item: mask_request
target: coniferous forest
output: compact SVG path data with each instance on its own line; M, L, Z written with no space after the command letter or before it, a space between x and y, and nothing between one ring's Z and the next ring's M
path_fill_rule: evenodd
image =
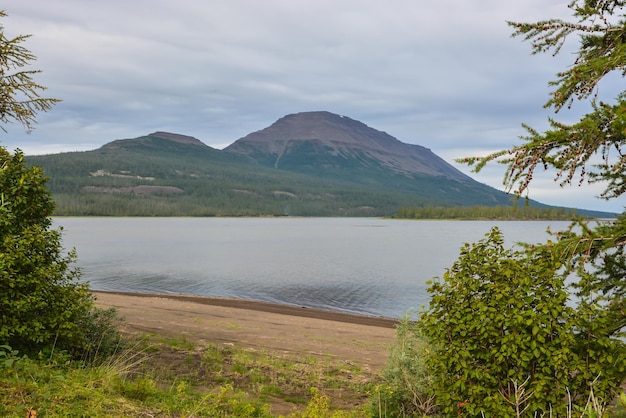
M422 207L403 207L399 209L395 217L402 219L447 219L470 220L560 220L567 221L578 216L578 211L574 209L547 207L534 207L514 204L510 206L480 206L482 205L463 207L465 206L445 207L428 206Z
M529 207L544 210L540 214L512 211L516 204L512 196L474 181L463 182L442 176L400 173L373 167L365 167L357 161L346 161L343 165L331 167L322 163L320 169L314 170L315 157L309 157L307 170L282 169L256 163L237 155L208 147L181 143L153 135L134 139L115 141L96 150L26 157L28 164L41 166L49 179L47 184L56 202L55 216L383 216L409 218L500 218L504 207L512 208L504 217L529 219L563 217L565 209L551 208L534 201L527 202ZM607 216L602 214L585 213L591 216Z

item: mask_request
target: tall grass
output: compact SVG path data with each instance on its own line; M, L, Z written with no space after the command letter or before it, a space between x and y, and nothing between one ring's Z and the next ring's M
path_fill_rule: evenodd
M0 417L24 417L29 411L39 417L78 416L201 416L270 417L269 408L226 385L216 388L211 392L202 394L195 391L192 386L183 381L174 382L167 386L156 380L150 373L140 372L147 358L145 353L131 349L125 350L100 364L96 364L73 360L61 353L54 354L51 358L32 359L21 355L7 346L1 346L0 351Z

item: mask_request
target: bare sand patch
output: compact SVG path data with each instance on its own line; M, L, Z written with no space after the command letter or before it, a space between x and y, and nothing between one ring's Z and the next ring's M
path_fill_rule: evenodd
M280 354L317 356L352 362L364 369L375 372L383 367L387 359L389 347L395 337L395 319L355 315L292 306L242 300L178 295L142 294L107 292L94 292L97 305L104 308L115 307L123 318L122 330L129 333L152 333L175 338L184 338L195 345L210 344L231 344L242 348L263 350Z

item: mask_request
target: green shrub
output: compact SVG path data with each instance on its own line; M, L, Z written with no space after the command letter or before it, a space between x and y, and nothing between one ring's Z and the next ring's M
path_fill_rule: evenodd
M63 251L60 231L51 229L51 216L54 209L54 203L50 193L45 186L46 178L39 167L25 167L21 151L13 155L0 146L0 342L26 353L34 353L47 349L60 349L82 356L86 350L94 349L93 344L102 342L105 330L110 330L113 314L100 311L95 306L87 284L80 282L80 270L71 266L77 256L73 250L66 255Z
M460 413L464 416L496 416L501 417L524 416L566 416L569 402L575 410L586 407L593 382L594 397L604 403L610 402L624 377L624 344L604 333L602 315L589 315L593 311L598 312L602 309L587 300L571 302L557 256L547 245L513 251L504 249L502 233L494 227L484 240L462 248L460 257L444 275L443 280L432 283L429 289L431 300L428 310L422 313L418 325L432 348L425 360L433 377L433 386L437 402L446 414Z

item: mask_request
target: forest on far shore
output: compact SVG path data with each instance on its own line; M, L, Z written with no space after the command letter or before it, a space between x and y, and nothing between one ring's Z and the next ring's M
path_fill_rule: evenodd
M562 220L567 221L579 217L578 211L575 209L548 207L541 207L519 206L515 205L509 206L487 206L477 205L464 207L443 207L435 206L413 207L401 207L396 213L395 218L406 219L448 219L471 220L495 219L496 220Z

